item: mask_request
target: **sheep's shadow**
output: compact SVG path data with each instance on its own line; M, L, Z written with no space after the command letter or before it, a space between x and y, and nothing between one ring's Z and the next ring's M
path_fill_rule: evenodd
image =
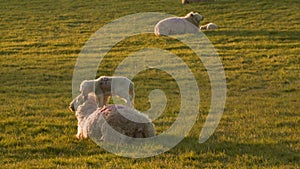
M296 36L300 34L300 31L296 30L245 30L241 29L237 30L228 30L225 28L220 28L220 29L212 31L203 31L206 35L219 36L225 35L228 36L239 37L243 38L256 37L262 36L263 37L267 36L271 39L276 38L276 39L289 40L299 40L299 38L300 37Z

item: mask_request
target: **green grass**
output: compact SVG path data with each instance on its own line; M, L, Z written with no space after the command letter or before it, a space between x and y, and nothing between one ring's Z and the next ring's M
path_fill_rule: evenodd
M120 0L78 1L0 1L0 76L1 80L0 91L0 168L200 168L300 168L300 127L300 23L299 2L295 0L276 0L272 1L262 0L247 1L219 0L215 2L182 5L179 0L160 1L156 0L124 1ZM72 97L72 76L77 57L88 38L102 26L119 17L140 12L164 12L180 16L184 15L190 11L198 12L205 16L204 24L212 21L220 26L218 30L204 32L214 45L224 66L227 82L227 94L226 107L220 123L212 137L203 144L197 144L200 131L209 109L210 97L209 78L201 62L193 57L187 48L167 38L160 38L150 35L132 37L116 45L107 56L106 69L98 70L98 75L111 74L118 62L140 46L155 45L175 53L190 65L199 85L201 100L201 104L197 121L187 137L175 147L169 151L156 156L144 159L135 159L120 157L106 151L89 140L79 141L75 138L76 130L76 116L67 109ZM170 90L178 87L170 76L156 70L150 70L139 73L134 79L136 87L136 109L145 110L149 108L148 95L151 90L159 88L165 91L168 97L168 106L162 116L154 121L158 134L169 128L178 113L178 90ZM158 82L168 83L171 88ZM153 77L150 82L149 77Z

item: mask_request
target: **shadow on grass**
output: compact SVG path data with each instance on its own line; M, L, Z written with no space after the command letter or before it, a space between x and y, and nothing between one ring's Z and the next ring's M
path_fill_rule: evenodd
M211 139L206 142L202 144L198 144L198 140L194 138L185 139L179 144L176 147L172 152L174 153L183 152L196 152L197 155L194 158L194 160L199 160L199 162L209 162L218 161L224 163L234 160L238 160L242 157L247 157L256 160L251 163L258 165L268 165L266 166L282 164L287 165L289 164L294 165L300 165L300 156L299 152L291 151L287 144L283 144L257 143L248 143L226 142L214 141ZM213 154L208 157L205 156L208 154ZM221 156L217 154L224 154Z
M219 29L221 30L213 31L204 31L203 33L207 34L205 35L216 36L225 36L223 35L232 36L250 37L269 36L270 39L274 38L280 40L299 40L300 38L298 35L300 34L300 31L296 30L242 30L225 30Z
M299 165L300 157L299 153L291 151L287 143L268 144L260 143L243 143L214 140L216 139L213 135L208 141L199 145L197 137L188 137L183 140L175 147L159 155L149 158L143 158L138 160L146 161L165 158L166 156L176 158L171 160L182 160L187 163L198 165L211 164L216 162L221 163L226 166L226 164L233 164L239 161L242 164L264 166L291 165ZM102 156L112 158L121 157L108 152L90 140L78 140L72 136L72 138L63 138L56 142L48 143L45 145L38 145L32 148L27 148L24 146L6 151L1 152L5 154L7 160L2 162L7 163L23 161L29 161L32 159L59 159L63 160L70 159L91 159L92 156L95 161L101 160ZM174 136L168 136L167 140L173 140ZM130 158L123 158L121 159L131 161ZM66 141L63 143L57 143L62 141ZM66 166L68 163L66 160ZM134 151L132 153L134 156Z

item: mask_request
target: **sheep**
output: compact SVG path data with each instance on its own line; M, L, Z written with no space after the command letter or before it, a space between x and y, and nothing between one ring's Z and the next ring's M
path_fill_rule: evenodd
M195 2L212 2L216 0L182 0L182 4L185 4Z
M200 30L211 30L216 29L219 27L215 24L213 23L209 23L203 26L200 26Z
M98 107L97 106L97 102L96 98L94 99L90 96L87 97L90 99L85 99L85 97L81 94L74 98L70 104L69 109L73 112L75 112L75 116L77 117L77 122L78 120L77 127L78 125L76 137L79 139L85 138L89 137L87 135L86 129L84 130L83 131L83 127L86 121L86 118L92 114Z
M123 99L126 103L127 106L134 107L134 86L133 82L129 79L125 77L119 76L102 76L97 79L93 80L85 80L81 82L80 87L80 91L82 95L86 98L87 98L88 93L93 92L95 92L98 100L98 106L101 107L108 104L109 98L112 96L118 96Z
M172 17L164 19L158 22L155 26L154 31L155 35L159 36L160 35L164 36L180 34L192 33L196 33L199 32L199 26L200 22L204 19L204 17L198 13L190 12L184 17Z
M81 94L74 99L70 104L71 111L75 112L78 122L78 130L76 136L79 139L85 139L90 138L97 143L102 142L111 142L120 141L118 137L117 141L115 135L110 134L112 133L111 128L120 133L129 137L134 138L146 138L155 136L155 132L154 125L148 117L144 114L132 108L128 107L124 105L110 105L104 106L100 108L97 107L97 99L95 93L89 93L87 99ZM125 138L123 141L129 141L128 138L122 137ZM139 122L135 122L137 118ZM125 118L130 116L130 119Z

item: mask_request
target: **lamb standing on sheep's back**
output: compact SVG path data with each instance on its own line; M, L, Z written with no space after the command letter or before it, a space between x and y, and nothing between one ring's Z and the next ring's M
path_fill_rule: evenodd
M76 116L78 121L78 130L77 135L77 139L90 138L96 142L104 141L107 142L117 142L123 139L123 141L128 141L128 137L137 138L146 138L155 136L155 132L154 125L151 121L147 116L132 108L122 105L112 105L104 106L101 108L97 108L97 100L95 95L89 94L86 100L82 94L78 96L71 102L70 107L71 110L76 112ZM111 133L117 132L122 134L121 138L116 136ZM130 116L130 119L125 118ZM129 119L135 120L133 121Z
M205 18L203 16L197 13L191 12L184 17L173 17L164 19L158 22L155 26L154 31L155 35L160 36L158 35L164 36L180 34L192 33L196 33L199 32L199 26L200 22Z
M97 79L91 80L85 80L81 82L80 87L80 91L82 95L86 98L87 98L88 94L92 92L96 93L96 94L98 101L98 107L101 107L108 104L110 96L118 96L126 102L127 106L134 107L134 99L135 95L134 90L134 86L133 82L129 79L125 77L121 76L102 76Z

